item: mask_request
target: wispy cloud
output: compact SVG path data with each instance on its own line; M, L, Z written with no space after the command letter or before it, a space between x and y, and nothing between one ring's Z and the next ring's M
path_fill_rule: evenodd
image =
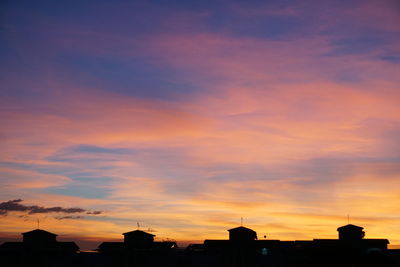
M30 205L32 206L22 204L20 203L24 200L20 199L16 199L0 203L0 215L6 215L10 212L23 212L29 214L29 215L41 213L62 213L66 214L77 213L84 213L92 215L97 215L102 213L102 211L88 211L84 209L75 207L76 208L66 208L57 206L55 207L46 207L35 205ZM65 219L70 217L56 217L61 218Z
M68 215L70 216L56 216L55 218L58 220L73 219L81 219L85 217L81 216L74 216Z

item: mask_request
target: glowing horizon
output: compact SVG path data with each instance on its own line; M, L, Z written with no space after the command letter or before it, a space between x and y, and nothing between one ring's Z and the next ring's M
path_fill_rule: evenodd
M34 229L39 217L42 229L83 240L104 240L120 239L121 233L136 229L136 223L156 231L157 239L170 238L180 241L226 238L226 230L240 224L240 218L260 235L273 239L290 240L337 237L336 228L347 223L348 213L352 223L365 228L367 238L387 238L392 245L400 245L400 139L400 57L400 8L396 1L356 1L307 3L268 1L225 1L194 3L178 1L117 1L112 4L102 1L72 2L55 4L49 1L34 4L27 1L3 4L1 44L0 143L0 203L19 199L25 207L59 207L63 208L30 213L31 208L0 210L0 224L3 238ZM68 208L79 208L85 211L71 214L64 211Z

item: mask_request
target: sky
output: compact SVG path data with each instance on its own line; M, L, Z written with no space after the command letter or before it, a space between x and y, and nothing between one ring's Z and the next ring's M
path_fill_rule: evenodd
M0 6L0 240L19 239L22 233L39 227L59 235L60 240L75 240L82 248L95 248L101 241L122 240L122 233L137 229L151 231L158 240L173 239L183 243L201 242L205 239L226 239L230 228L242 225L256 230L260 239L303 240L318 238L337 238L337 227L350 223L365 227L366 238L388 238L393 246L400 245L400 6L397 0L311 1L186 1L182 0L124 1L53 1L5 0Z

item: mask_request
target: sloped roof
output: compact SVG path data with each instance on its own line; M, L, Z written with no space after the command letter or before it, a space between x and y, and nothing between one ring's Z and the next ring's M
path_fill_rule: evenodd
M135 231L132 231L128 232L122 234L124 235L137 235L148 236L152 236L154 237L155 235L139 230L133 230Z
M58 235L44 230L38 229L34 229L36 230L29 231L21 234L24 235L49 235L56 236Z
M350 230L352 229L357 230L361 230L365 228L351 224L348 224L343 226L342 226L338 228L337 227L337 231L344 230Z
M234 228L227 230L230 232L250 232L257 233L253 230L242 226Z

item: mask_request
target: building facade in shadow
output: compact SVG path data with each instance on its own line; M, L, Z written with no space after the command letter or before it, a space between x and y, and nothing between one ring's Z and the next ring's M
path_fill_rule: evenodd
M6 242L0 245L0 255L1 259L0 266L55 266L73 266L78 264L76 255L80 248L73 242L58 242L56 238L56 234L40 229L36 229L22 234L23 237L22 242Z
M176 252L177 246L176 242L170 241L157 242L153 240L155 235L139 230L134 230L134 231L123 233L124 237L124 242L102 242L98 248L99 254L103 257L105 261L110 263L110 266L152 266L156 267L160 266L177 266L177 256Z
M187 258L188 262L188 266L211 266L254 267L258 266L283 267L319 267L323 266L330 267L336 267L341 266L345 267L372 266L380 267L389 266L398 266L394 263L396 259L387 248L389 241L386 239L364 239L365 234L362 227L349 224L338 228L338 239L318 239L302 241L258 240L256 232L246 227L239 227L228 230L229 234L229 239L225 240L205 240L203 244L193 245L188 246L187 253L192 256Z

